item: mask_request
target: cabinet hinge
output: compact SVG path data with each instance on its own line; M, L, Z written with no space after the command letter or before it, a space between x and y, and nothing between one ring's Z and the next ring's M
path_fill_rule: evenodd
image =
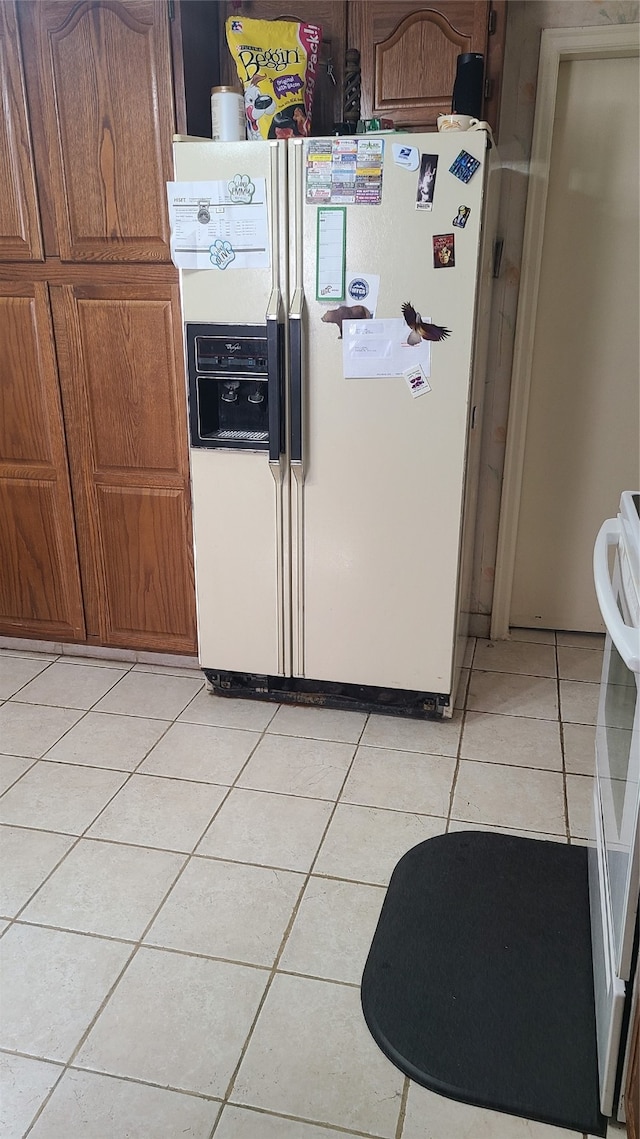
M492 79L486 77L484 85L484 97L485 101L489 101L493 97L494 83Z
M497 14L495 9L490 9L488 16L488 34L490 35L495 34L496 30L497 22Z
M174 0L168 0L168 10L169 20L173 20L175 17L175 7Z

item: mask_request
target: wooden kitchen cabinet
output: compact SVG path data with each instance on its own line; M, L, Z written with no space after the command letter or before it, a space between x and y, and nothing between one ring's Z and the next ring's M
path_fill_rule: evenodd
M485 56L485 94L483 115L497 131L507 0L441 0L420 4L413 0L350 0L313 3L309 0L245 0L239 5L228 0L220 5L220 65L223 83L238 85L237 72L224 37L224 19L231 14L264 19L293 18L318 23L323 27L323 50L313 113L313 135L332 133L333 124L343 120L344 62L347 47L360 51L361 85L361 118L385 117L392 119L396 127L417 130L436 130L438 114L450 111L458 54L479 51Z
M2 551L0 579L0 628L7 635L57 639L84 639L84 615L55 351L46 284L15 281L0 282L0 529Z
M193 577L190 522L188 459L184 397L183 356L178 285L142 284L54 285L51 290L57 348L78 525L78 544L84 589L87 631L105 644L186 652L193 649L195 634L194 608L191 593L185 586Z
M348 45L359 50L361 59L361 112L363 118L387 117L392 119L396 127L415 129L437 129L437 115L450 112L457 57L460 53L479 52L485 56L485 109L483 115L496 130L506 7L504 0L440 0L432 4L418 4L410 0L348 0Z
M150 0L80 3L75 0L21 0L18 10L38 168L38 184L45 208L45 252L64 261L141 262L170 261L165 182L172 177L171 142L175 127L169 24L166 6Z
M172 134L185 127L185 98L174 98L173 62L183 78L182 35L194 6L173 7L180 28L172 20L169 5L148 0L4 0L0 5L0 77L5 115L0 127L0 522L0 634L191 654L196 650L185 383L177 270L170 263L165 181L172 177ZM205 7L197 6L201 28Z
M0 73L2 77L3 113L0 117L0 175L2 182L0 197L0 261L22 261L41 260L43 256L32 149L21 53L14 4L2 3L0 7Z

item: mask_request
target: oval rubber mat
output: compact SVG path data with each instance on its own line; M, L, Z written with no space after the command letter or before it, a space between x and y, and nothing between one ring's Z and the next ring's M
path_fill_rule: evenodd
M470 831L436 836L407 851L394 870L363 974L361 993L364 1016L375 1041L390 1060L414 1081L438 1093L468 1103L603 1137L607 1128L599 1103L586 848L495 833Z

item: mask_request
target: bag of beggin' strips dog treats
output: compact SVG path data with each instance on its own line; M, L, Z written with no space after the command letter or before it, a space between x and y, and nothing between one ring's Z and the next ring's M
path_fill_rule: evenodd
M248 140L285 138L310 135L312 106L322 34L321 27L303 22L283 20L274 21L229 17L226 21L226 39L243 86Z

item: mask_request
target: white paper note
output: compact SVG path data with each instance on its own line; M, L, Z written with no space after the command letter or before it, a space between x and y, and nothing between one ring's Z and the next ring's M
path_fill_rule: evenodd
M316 291L317 299L323 301L341 301L345 297L346 211L345 207L319 207L317 217L317 262Z
M382 378L403 376L406 370L420 363L425 376L430 376L430 342L422 341L416 345L408 345L407 340L409 329L403 318L393 319L352 320L344 321L342 326L343 344L343 366L345 378Z
M237 174L233 179L201 182L168 182L167 187L171 233L171 255L174 264L180 268L222 270L231 269L270 268L269 232L266 196L266 179Z

